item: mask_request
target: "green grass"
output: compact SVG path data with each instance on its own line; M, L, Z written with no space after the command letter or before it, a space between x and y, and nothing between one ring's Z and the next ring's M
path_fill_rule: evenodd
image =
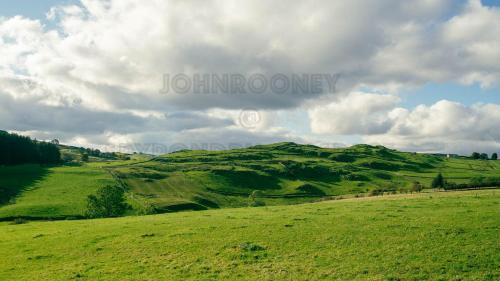
M115 184L114 180L107 172L102 169L84 165L80 166L43 167L31 166L5 167L0 167L0 173L10 175L7 177L3 177L0 181L0 185L10 186L19 188L20 195L11 199L10 203L0 208L0 219L18 217L61 218L59 217L78 216L83 215L86 203L85 199L89 194L93 194L99 186ZM32 174L35 170L39 176L34 180ZM13 184L14 179L20 182Z
M319 197L366 193L374 189L381 189L387 192L407 192L416 180L429 187L433 178L441 171L449 182L464 183L475 177L500 177L500 161L490 161L470 160L465 158L449 159L430 155L400 152L379 146L359 145L341 149L329 149L291 143L279 143L225 151L182 151L161 156L148 161L125 165L109 167L142 205L154 206L159 213L173 209L193 209L219 207L239 207L249 205L248 196L257 189L261 194L259 200L268 205L276 205L315 201ZM199 202L198 197L208 200L213 203L210 207Z
M14 198L22 192L28 190L33 183L38 181L42 179L49 173L48 168L37 165L22 165L20 166L0 167L0 204L4 204L10 202L14 202Z
M5 194L5 200L0 200L0 219L21 216L57 218L82 215L86 196L101 186L114 183L119 184L127 190L127 198L133 209L126 214L159 213L188 210L197 210L248 206L251 201L248 196L258 190L258 201L269 206L313 202L325 197L365 194L375 189L383 190L388 193L407 193L415 181L421 182L425 187L429 187L433 178L441 171L448 182L467 183L474 177L500 178L500 161L473 160L465 158L445 158L430 155L400 152L379 146L359 145L347 148L330 149L292 143L277 143L224 151L181 151L152 158L141 154L130 155L131 161L108 161L101 159L73 167L46 168L33 166L11 167L0 167L0 194ZM67 149L66 153L76 153L74 149ZM5 206L8 200L13 203Z
M500 198L496 190L428 193L330 201L311 204L254 208L226 209L110 219L48 222L33 222L17 225L0 224L0 280L135 280L387 280L500 280L500 246L498 238L500 209Z

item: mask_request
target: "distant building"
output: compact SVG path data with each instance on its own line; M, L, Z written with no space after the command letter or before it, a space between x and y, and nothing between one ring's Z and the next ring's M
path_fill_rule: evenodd
M457 154L450 154L438 153L435 153L431 154L431 155L439 157L448 158L448 159L451 158L457 158L461 157Z

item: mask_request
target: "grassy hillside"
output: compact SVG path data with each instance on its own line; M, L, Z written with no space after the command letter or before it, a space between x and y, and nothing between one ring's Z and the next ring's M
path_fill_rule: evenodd
M272 205L312 201L324 197L348 194L367 193L375 189L391 193L408 191L414 182L418 181L428 187L437 173L442 172L448 181L459 183L468 182L475 177L500 177L500 162L473 160L464 158L450 159L430 155L400 152L378 146L358 145L343 149L329 149L291 143L279 143L225 151L182 151L155 158L150 161L135 164L119 166L109 169L122 184L134 195L136 200L146 206L152 205L158 212L192 209L245 206L252 202L248 197L253 193L259 202Z
M279 205L309 202L340 195L366 194L373 190L394 193L407 192L416 180L428 187L438 172L442 172L447 181L458 183L468 182L475 177L500 178L500 161L493 161L438 157L430 155L400 152L379 146L357 145L349 148L329 149L291 143L278 143L225 151L182 151L153 158L146 155L130 155L131 161L108 161L103 158L90 157L90 163L77 163L73 166L47 167L34 166L0 167L0 189L4 199L0 201L0 220L20 216L47 218L76 217L82 215L87 195L93 193L98 187L110 184L118 184L127 190L127 198L133 208L128 214L158 213L185 210L198 210L255 205ZM65 147L63 154L80 154L80 148Z
M4 167L0 167L0 186L8 186L19 196L11 198L9 203L0 208L0 219L11 218L21 216L27 217L56 218L82 215L85 207L85 198L96 191L99 186L115 184L114 179L102 169L93 167L87 165L83 166L42 167L33 165L23 165L25 166Z
M498 239L500 208L498 190L484 191L451 192L411 195L401 195L332 201L299 205L215 210L112 219L50 222L32 222L20 225L0 224L0 280L135 280L350 280L499 280L498 262L500 258Z

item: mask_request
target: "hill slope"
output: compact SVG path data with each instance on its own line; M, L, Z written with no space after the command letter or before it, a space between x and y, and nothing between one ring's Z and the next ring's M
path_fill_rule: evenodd
M5 167L0 167L0 186L8 186L20 195L10 199L10 203L0 207L0 220L18 217L41 218L54 218L77 217L81 216L84 212L86 205L85 198L96 191L99 186L111 185L115 184L115 180L101 168L92 167L88 165L80 166L42 167L37 165L21 165L23 166Z
M107 161L103 158L96 158L94 163L77 163L73 166L48 167L32 166L0 167L0 191L10 197L0 207L0 220L18 216L46 218L77 217L82 215L87 195L93 193L99 186L117 184L126 189L128 200L133 208L128 214L158 213L184 210L197 210L254 205L280 205L315 201L333 196L352 194L364 194L373 190L382 190L388 193L407 192L416 180L428 187L438 172L442 172L448 181L459 183L469 182L474 177L500 178L500 161L473 160L464 158L447 158L430 155L400 152L379 146L358 145L348 148L330 149L292 143L278 143L225 151L181 151L153 158L143 155L129 155L133 160L119 161ZM78 154L81 149L67 147L63 154L71 153Z
M322 197L350 194L365 193L375 189L391 192L404 192L409 190L415 180L428 187L438 172L442 172L448 181L459 183L467 182L474 177L500 177L500 163L495 161L483 161L463 159L449 159L430 155L400 152L379 146L357 145L349 148L329 149L308 145L300 145L293 143L278 143L225 151L182 151L161 156L146 162L109 168L118 180L134 195L136 200L145 205L151 205L159 212L189 209L198 209L245 206L254 202L249 196L253 194L258 203L272 205L312 201Z
M0 280L104 280L294 280L482 280L499 280L498 261L500 257L498 246L499 210L500 198L497 190L465 192L447 192L412 195L399 195L335 201L299 205L216 210L113 219L30 223L21 225L0 225Z

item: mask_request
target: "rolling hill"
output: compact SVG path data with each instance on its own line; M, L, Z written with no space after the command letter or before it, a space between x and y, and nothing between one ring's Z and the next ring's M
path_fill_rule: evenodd
M145 162L107 168L122 185L133 194L133 198L142 205L150 206L158 212L172 211L190 209L196 210L223 207L239 207L251 204L253 199L267 205L276 205L311 201L329 197L350 194L367 194L373 191L389 193L408 192L416 180L428 187L437 173L442 172L449 182L462 183L470 181L473 177L485 177L496 178L500 177L500 164L495 161L475 161L464 158L448 158L424 154L408 153L391 150L381 146L358 145L348 148L330 149L292 143L276 143L278 144L256 146L248 148L223 151L181 151L157 157Z
M98 187L106 185L119 185L127 191L127 199L132 207L126 214L147 214L191 210L199 210L256 205L282 205L317 201L341 196L346 197L371 195L385 193L409 193L415 180L428 187L437 173L441 172L449 183L466 183L478 177L496 179L500 178L500 161L474 160L463 157L449 158L433 155L401 152L380 146L358 145L347 148L334 149L291 143L277 143L224 151L180 151L156 157L144 155L131 155L129 160L113 160L92 157L88 163L75 162L68 165L49 167L28 165L9 167L0 167L0 189L9 191L10 198L0 206L0 220L8 220L18 217L36 219L80 217L84 211L86 197L94 192ZM64 147L63 154L79 154L79 148Z

